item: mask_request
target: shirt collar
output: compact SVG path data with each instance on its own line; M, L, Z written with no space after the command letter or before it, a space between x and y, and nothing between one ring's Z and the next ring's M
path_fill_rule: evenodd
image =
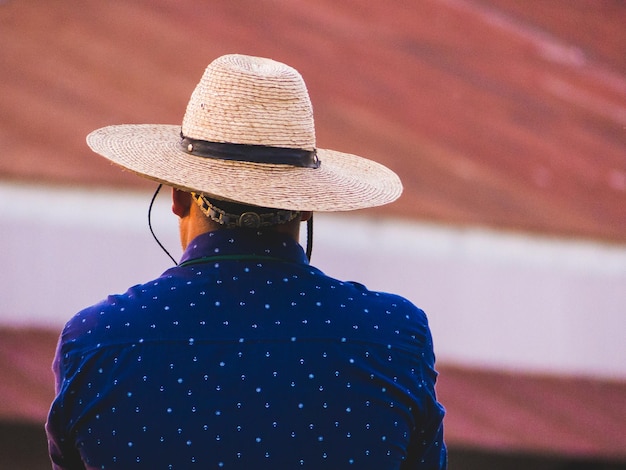
M269 230L234 228L236 229L222 229L202 234L193 239L184 252L181 258L181 263L197 260L201 258L239 256L244 257L269 257L301 264L308 264L308 260L302 247L289 235Z

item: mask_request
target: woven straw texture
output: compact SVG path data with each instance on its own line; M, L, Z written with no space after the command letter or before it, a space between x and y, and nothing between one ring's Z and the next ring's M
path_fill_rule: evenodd
M386 204L398 198L403 190L397 175L386 167L365 158L332 150L316 149L321 164L319 168L304 168L287 165L255 163L193 156L179 146L181 126L175 125L111 125L88 134L87 143L97 153L117 164L144 177L181 189L248 204L289 210L312 211L347 211ZM192 95L183 120L182 131L188 137L206 141L309 149L315 149L315 134L312 108L306 87L299 73L292 68L272 60L237 55L223 56L210 64Z
M191 97L183 120L182 131L185 136L206 141L298 148L312 150L315 146L315 132L312 107L304 81L296 70L284 64L268 59L236 55L229 55L218 58L208 67Z

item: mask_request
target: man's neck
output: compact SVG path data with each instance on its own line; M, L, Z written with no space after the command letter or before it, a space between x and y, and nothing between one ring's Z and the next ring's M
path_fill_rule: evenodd
M228 230L221 225L211 220L203 214L195 204L192 204L188 215L179 219L179 229L182 248L185 250L191 241L200 235L209 232L219 230ZM300 216L291 222L274 226L269 229L279 233L287 234L297 242L299 241L300 231Z

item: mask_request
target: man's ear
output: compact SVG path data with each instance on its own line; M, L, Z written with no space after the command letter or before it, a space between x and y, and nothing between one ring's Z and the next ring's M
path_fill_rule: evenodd
M183 191L172 187L172 212L176 215L181 218L186 217L189 213L192 201L191 195L189 192Z
M301 213L301 221L304 222L308 221L312 216L313 214L313 212L308 211L304 211L302 212Z

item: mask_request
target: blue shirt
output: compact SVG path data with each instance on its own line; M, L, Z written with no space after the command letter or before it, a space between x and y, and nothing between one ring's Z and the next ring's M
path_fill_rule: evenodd
M58 390L48 418L47 428L51 459L57 469L194 469L293 469L297 468L438 469L446 467L446 450L443 440L443 407L436 401L434 358L431 336L424 312L400 296L370 291L358 283L337 281L309 265L302 249L292 238L275 233L236 229L211 232L197 237L186 249L179 266L168 269L159 279L130 288L125 294L113 296L74 315L62 332L54 364Z

